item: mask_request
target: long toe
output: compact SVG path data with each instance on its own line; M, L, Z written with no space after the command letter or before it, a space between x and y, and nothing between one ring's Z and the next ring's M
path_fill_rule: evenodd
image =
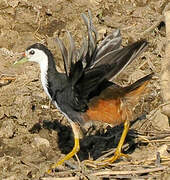
M114 156L111 157L102 161L97 161L97 160L95 161L91 160L87 160L83 161L84 165L92 167L104 167L109 165L113 163L117 160L121 158L122 157L124 157L128 159L131 159L131 157L125 154L118 151L116 151L114 155Z
M117 151L116 151L114 155L114 156L111 157L103 161L103 163L110 164L114 163L114 162L122 157L124 157L128 159L131 159L130 156L127 155L121 152Z

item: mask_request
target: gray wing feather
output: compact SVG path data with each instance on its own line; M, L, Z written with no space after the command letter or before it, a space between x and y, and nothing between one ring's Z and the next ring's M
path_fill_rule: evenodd
M60 48L63 59L64 64L64 68L67 76L69 76L69 72L68 57L68 52L65 46L62 41L58 38L56 38L56 40Z

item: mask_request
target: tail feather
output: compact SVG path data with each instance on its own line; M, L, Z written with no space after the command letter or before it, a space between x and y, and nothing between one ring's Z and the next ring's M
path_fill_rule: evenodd
M124 88L126 88L126 92L128 93L134 91L134 90L138 90L138 88L140 88L143 84L148 83L148 82L152 77L154 73L150 73L152 74L147 75L142 78L138 80L134 83L126 87Z
M127 101L130 102L130 105L133 106L137 103L142 94L147 93L148 89L147 87L146 89L147 84L148 84L150 79L152 78L153 74L153 73L150 74L140 79L131 85L126 87L125 88L125 92L126 92L125 96L124 96Z

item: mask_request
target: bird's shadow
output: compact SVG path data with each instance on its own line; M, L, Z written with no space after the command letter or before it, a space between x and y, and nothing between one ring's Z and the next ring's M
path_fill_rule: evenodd
M103 155L104 153L105 152L117 147L118 144L122 133L123 131L123 124L120 125L113 128L109 126L104 130L100 129L95 131L94 130L92 134L86 131L85 134L89 134L90 135L85 135L80 141L80 151L78 152L78 156L80 160L80 161L88 159L89 157L95 160L96 159ZM53 122L45 120L41 122L43 123L37 123L30 129L30 133L37 133L43 128L47 129L50 131L52 130L57 131L58 135L58 146L61 152L61 153L65 154L69 153L72 149L74 145L74 139L71 127L62 124L56 120L53 121ZM128 133L126 138L125 143L126 144L123 149L123 153L127 154L131 154L137 147L138 145L135 141L135 137L137 133L135 130L131 129ZM91 129L95 129L95 126L91 126ZM136 120L131 123L133 123L140 119L136 119Z

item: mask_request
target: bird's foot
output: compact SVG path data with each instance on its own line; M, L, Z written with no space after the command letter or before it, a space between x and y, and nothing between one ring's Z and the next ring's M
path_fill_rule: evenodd
M65 162L64 161L68 160L74 156L79 150L80 148L79 143L79 139L77 138L73 139L75 140L75 143L73 148L72 151L63 158L57 162L57 163L52 165L51 167L47 172L47 174L51 174L53 171L54 170L60 165L61 165Z
M109 166L107 165L111 164L117 160L121 157L125 157L129 159L130 159L130 156L127 155L121 152L120 150L116 149L115 153L113 154L115 155L105 160L101 161L96 161L98 160L94 161L90 160L85 160L83 163L87 166L96 167L100 167Z

